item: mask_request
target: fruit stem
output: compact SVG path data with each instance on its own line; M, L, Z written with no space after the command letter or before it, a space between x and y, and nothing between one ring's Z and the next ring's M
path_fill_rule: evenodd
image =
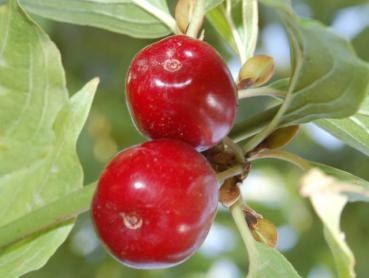
M205 8L205 0L197 0L196 3L192 17L187 30L186 35L195 38L197 38L200 31L201 30L204 19L205 13L206 13Z
M166 25L172 32L176 34L178 32L176 22L175 20L170 14L163 11L157 7L146 0L132 0L133 3L141 8L158 19Z
M226 146L230 148L236 157L237 162L244 164L246 161L243 151L243 149L236 143L230 138L229 137L225 137L223 140L223 142Z
M253 97L266 96L268 96L280 99L286 97L287 92L285 91L281 91L265 86L267 87L251 88L240 90L238 92L238 98L241 99Z
M243 174L244 170L244 169L243 165L239 164L238 164L222 172L217 173L216 176L218 183L224 183L222 182L228 178L232 178L231 177Z
M246 58L245 51L246 47L242 41L237 29L233 20L231 10L232 12L232 1L230 0L226 0L226 7L227 8L223 9L224 15L224 16L231 30L233 39L235 43L238 53L241 63L242 64L246 62Z
M243 201L241 197L237 202L230 207L230 211L234 221L239 231L241 237L245 245L249 260L249 273L253 272L250 270L253 266L254 264L252 262L253 254L257 254L255 243L255 241L250 231L246 221L245 216L242 210Z
M308 161L297 155L292 153L280 150L264 150L264 151L257 153L250 157L248 159L249 162L260 159L269 158L273 158L289 162L297 166L302 169L302 170L307 171L313 168L313 167Z
M0 250L9 246L9 245L44 231L63 225L71 223L80 214L87 211L89 208L93 194L96 188L96 183L92 183L80 189L75 191L62 197L19 218L14 220L11 222L0 228Z

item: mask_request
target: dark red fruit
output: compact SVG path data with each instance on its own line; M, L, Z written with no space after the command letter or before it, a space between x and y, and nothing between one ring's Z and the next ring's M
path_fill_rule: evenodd
M232 127L235 119L237 102L236 88L230 73L222 59L210 45L201 41L184 36L173 36L150 45L139 52L133 60L127 76L126 87L128 103L132 116L141 132L147 136L155 139L164 138L178 139L187 142L200 151L207 149L221 141L228 133Z
M131 147L120 152L110 163L106 168L100 179L92 204L92 217L99 237L110 252L123 263L134 268L159 268L172 266L186 259L196 251L204 240L213 221L217 209L218 193L216 177L214 172L205 159L190 146L182 142L169 139L162 139Z

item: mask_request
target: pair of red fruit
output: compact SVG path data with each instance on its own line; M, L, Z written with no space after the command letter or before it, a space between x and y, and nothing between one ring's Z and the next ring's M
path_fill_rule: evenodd
M126 265L137 268L157 268L168 267L179 263L190 257L200 246L206 237L216 213L218 201L218 188L215 172L207 161L198 151L203 151L217 144L228 134L235 120L237 104L236 88L230 73L222 59L211 46L201 41L185 36L173 36L148 46L140 51L131 63L126 82L127 99L131 114L141 132L153 140L124 150L115 156L106 168L101 177L92 204L92 215L96 230L101 240L114 257Z

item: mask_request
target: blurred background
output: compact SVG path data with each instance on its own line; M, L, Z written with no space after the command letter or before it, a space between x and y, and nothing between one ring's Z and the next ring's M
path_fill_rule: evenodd
M71 94L75 92L86 82L97 75L101 78L101 83L88 121L79 139L78 150L85 173L85 184L95 181L99 176L105 164L121 149L145 140L135 129L129 116L124 99L124 82L127 69L131 60L137 51L154 40L136 39L98 29L54 22L35 17L59 48L61 52ZM27 278L60 277L75 278L161 277L208 278L233 278L244 277L248 264L245 250L238 233L227 210L219 206L219 213L206 241L198 252L186 262L176 267L164 270L146 271L133 270L121 265L109 256L99 243L94 232L88 213L81 216L69 238L50 260L44 268L26 275ZM336 277L333 260L328 247L323 238L321 223L314 214L308 201L299 196L298 191L301 172L292 166L282 162L264 160L254 164L252 172L242 188L242 192L251 207L275 223L279 232L278 248L289 260L303 277L314 278L325 278ZM292 2L300 17L318 19L345 37L351 40L359 56L369 62L369 4L364 0L297 0ZM367 157L348 147L312 124L304 125L299 135L287 149L306 158L349 171L358 176L369 180L369 161ZM369 205L362 203L348 204L344 211L341 225L356 257L358 277L368 277L369 267L367 260L369 253ZM289 71L289 51L287 38L277 16L272 10L261 7L260 32L257 52L273 56L277 62L276 79L286 76ZM220 38L208 23L206 27L206 40L218 50L227 62L234 76L238 75L239 63L229 47ZM238 118L241 119L263 109L268 103L268 99L259 98L241 101Z

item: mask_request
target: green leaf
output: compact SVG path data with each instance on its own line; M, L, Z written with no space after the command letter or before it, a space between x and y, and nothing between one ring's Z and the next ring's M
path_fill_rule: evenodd
M65 22L82 25L86 25L100 28L138 38L153 38L162 37L168 35L170 31L160 20L142 9L129 0L21 0L21 4L29 12L55 20ZM145 0L152 4L163 12L169 15L169 10L165 0Z
M85 186L81 189L75 190L68 194L62 196L58 199L28 213L23 216L0 227L0 250L25 239L58 226L66 224L80 214L89 210L93 195L96 189L96 182Z
M207 14L207 18L211 24L215 29L227 43L228 43L235 53L239 53L237 49L236 44L232 35L232 30L229 25L225 16L225 14L224 10L225 10L224 6L219 6L214 9L210 10Z
M289 32L291 36L297 39L299 51L303 53L301 57L292 57L293 70L297 59L302 59L302 66L300 71L293 71L293 76L297 76L297 81L290 104L280 122L280 126L284 126L303 123L322 118L342 118L350 116L357 111L369 89L369 65L357 57L348 41L334 33L328 28L315 21L302 21L296 18L289 6L283 1L263 0L262 2L279 10ZM239 124L233 133L233 137L240 139L246 138L240 132L251 134L256 133L272 119L279 107L275 106ZM292 54L297 53L296 49L292 48Z
M268 278L272 277L277 278L286 278L301 277L296 271L288 260L280 253L276 250L256 241L255 243L255 251L253 252L253 256L252 261L253 267L250 267L249 273L247 277L252 278Z
M209 11L215 8L223 2L225 0L206 0L206 4L205 2L206 7L206 11Z
M160 15L155 16L134 3L132 0L20 0L22 4L29 12L58 21L82 25L86 25L104 29L138 38L156 38L168 35L173 31L163 22L163 17ZM165 0L145 0L149 4L152 5L168 17L172 17ZM222 0L206 0L206 10L211 10L224 1ZM174 19L170 24L175 24Z
M237 1L230 1L224 5L220 5L208 13L207 17L214 28L230 46L239 57L242 65L246 60L253 56L256 47L258 32L258 5L257 1L243 1L242 4ZM241 11L236 11L238 9Z
M368 47L367 47L369 44L369 26L365 28L356 36L354 38L352 41L352 43L359 56L363 59L367 61L369 61L369 54Z
M48 37L18 6L15 0L9 0L7 5L0 6L0 209L0 228L34 210L41 207L70 192L82 187L83 173L75 150L77 138L86 119L97 84L97 80L92 81L69 100L65 84L64 72L58 50ZM72 221L55 229L18 243L0 251L0 277L18 277L25 273L42 267L65 239L73 226Z
M348 145L369 156L369 113L364 111L365 110L360 110L358 113L345 119L327 119L319 120L315 121L316 124L342 141Z
M342 8L342 10L348 7L353 6L357 6L361 4L365 5L369 2L366 0L327 0L323 1L319 0L307 0L306 2L315 18L317 18L322 21L326 23L328 23L332 22L340 11Z
M369 90L369 65L358 58L355 54L349 42L334 33L326 27L314 21L299 21L299 31L293 31L296 37L301 36L300 42L303 53L303 62L296 88L293 94L293 99L287 113L285 114L283 122L288 124L307 122L319 118L341 118L349 116L356 112L367 94Z
M291 0L261 0L261 3L279 10L284 11L284 12L293 14L293 12L291 6Z
M365 201L369 202L369 182L361 179L343 171L332 167L320 164L315 164L318 168L314 168L307 173L303 178L301 191L304 196L309 197L316 212L323 223L324 227L324 235L335 259L336 263L338 276L342 278L346 278L355 277L354 266L355 262L354 255L347 244L343 233L340 228L340 218L345 205L350 201Z

